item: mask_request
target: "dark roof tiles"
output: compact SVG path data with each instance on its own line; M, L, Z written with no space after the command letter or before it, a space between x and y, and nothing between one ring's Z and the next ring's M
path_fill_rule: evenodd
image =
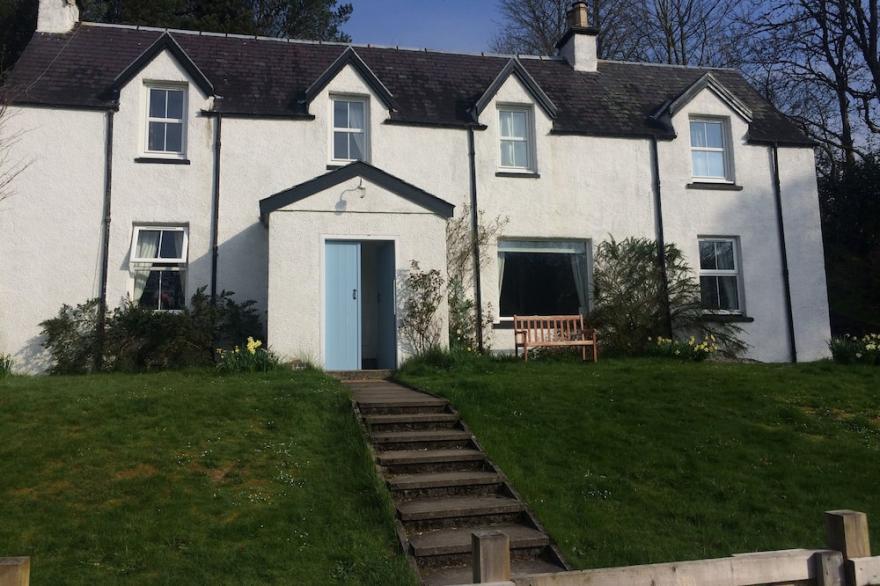
M600 61L596 73L577 72L560 59L528 59L522 59L522 64L558 108L554 131L619 136L648 136L671 137L671 131L648 119L666 102L677 98L710 69ZM221 112L262 116L301 116L306 114L305 90L346 50L346 46L207 34L173 32L174 38L214 87L219 99L214 107ZM11 74L2 92L10 100L29 104L101 108L112 107L112 81L165 33L161 30L89 25L80 25L66 35L36 33ZM471 109L506 65L510 57L458 54L390 48L354 47L358 54L392 94L397 107L391 120L423 124L464 126L472 122ZM736 71L713 69L712 74L754 112L749 137L754 140L806 145L810 143L800 130L769 104Z

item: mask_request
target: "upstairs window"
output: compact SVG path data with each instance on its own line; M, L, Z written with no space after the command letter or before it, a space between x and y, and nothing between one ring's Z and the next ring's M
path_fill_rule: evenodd
M365 99L346 97L334 97L332 101L333 109L333 129L332 160L347 162L368 159L368 132L367 127L368 105Z
M741 292L741 277L736 238L707 238L699 240L700 258L700 277L701 299L703 308L708 311L724 313L742 313Z
M133 278L133 300L139 307L157 310L182 310L186 304L184 283L187 265L188 237L187 229L183 227L165 227L141 226L134 229L130 259L130 268Z
M151 154L174 156L183 156L185 152L185 133L186 90L180 87L147 86L147 127L145 152Z
M532 142L531 137L531 117L529 108L519 107L500 107L499 112L501 163L502 168L521 170L533 170Z
M701 118L690 119L691 148L693 172L694 178L703 181L709 181L724 182L733 181L730 146L728 136L728 121L723 119Z

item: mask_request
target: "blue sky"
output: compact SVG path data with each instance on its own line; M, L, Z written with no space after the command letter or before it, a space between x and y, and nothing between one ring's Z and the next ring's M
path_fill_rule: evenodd
M363 44L398 45L405 47L438 49L452 51L473 52L486 51L500 21L500 17L495 0L348 0L354 7L351 19L343 28L351 36L354 43Z

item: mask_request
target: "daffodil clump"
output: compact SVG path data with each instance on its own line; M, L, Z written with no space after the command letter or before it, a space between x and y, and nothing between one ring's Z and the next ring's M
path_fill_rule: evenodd
M830 348L834 361L843 364L861 364L880 365L880 333L874 333L859 337L846 334L844 336L833 338L830 343Z
M711 334L699 341L695 336L691 336L687 341L661 337L654 338L649 339L648 353L655 356L668 357L685 361L694 361L698 362L707 359L718 351L717 341Z
M0 378L9 375L12 371L13 361L11 356L7 354L0 354Z
M274 369L280 365L279 359L263 345L262 341L248 337L245 347L236 346L231 350L217 349L217 366L219 370L226 372L264 372Z

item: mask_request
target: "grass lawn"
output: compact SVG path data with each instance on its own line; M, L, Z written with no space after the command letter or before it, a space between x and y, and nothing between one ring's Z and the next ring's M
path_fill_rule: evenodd
M450 398L494 461L504 470L575 567L584 568L718 557L749 551L824 546L822 511L847 507L868 513L875 549L880 549L880 368L843 367L828 363L802 365L696 364L646 359L598 363L477 362L448 371L416 366L401 373L400 380Z
M0 379L0 556L31 555L34 584L327 584L413 584L415 579L402 555L398 555L390 505L378 483L343 386L317 372L222 377L210 372Z

